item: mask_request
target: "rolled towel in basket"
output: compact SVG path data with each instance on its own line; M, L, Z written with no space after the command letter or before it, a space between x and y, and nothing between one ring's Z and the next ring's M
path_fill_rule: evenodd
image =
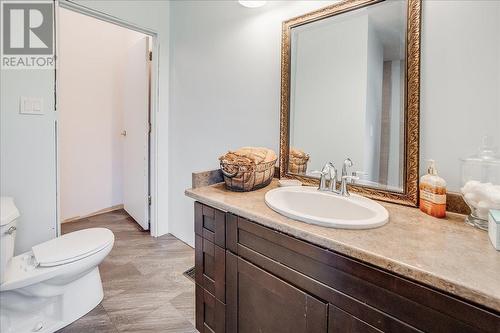
M289 153L290 157L301 158L305 158L309 156L303 151L299 149L295 148L292 147Z
M276 154L270 149L262 147L242 147L235 151L231 151L225 155L237 156L242 158L246 158L253 162L253 164L258 164L272 161L276 159Z
M307 164L309 160L309 155L303 151L299 149L295 148L292 147L289 152L289 155L288 170L290 173L301 174L305 174L307 169Z
M230 151L219 158L222 171L226 185L230 189L236 191L249 191L264 187L270 183L274 173L274 166L277 159L275 152L269 149L260 147L244 147L234 151Z
M220 161L223 161L227 163L238 165L246 165L255 164L254 160L251 159L245 156L242 156L233 152L229 152L219 158Z

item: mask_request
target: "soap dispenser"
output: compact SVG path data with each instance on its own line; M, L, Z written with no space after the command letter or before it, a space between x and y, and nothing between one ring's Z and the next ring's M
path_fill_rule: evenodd
M419 188L420 190L420 198L419 202L420 210L427 214L437 218L442 218L446 217L446 181L438 175L434 160L428 160L429 165L428 166L427 174L421 177Z

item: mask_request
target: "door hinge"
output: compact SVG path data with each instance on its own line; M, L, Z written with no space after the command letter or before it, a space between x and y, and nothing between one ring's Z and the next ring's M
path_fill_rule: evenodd
M148 125L148 133L151 134L152 130L152 126L150 122Z
M149 51L149 56L148 54L149 61L152 61L153 59L153 55L152 51Z
M148 196L148 205L151 205L151 196Z

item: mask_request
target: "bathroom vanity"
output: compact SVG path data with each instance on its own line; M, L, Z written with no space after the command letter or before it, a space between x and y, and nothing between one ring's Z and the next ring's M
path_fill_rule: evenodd
M461 215L453 215L445 220L439 220L425 215L416 209L383 203L391 215L389 224L379 228L368 230L343 230L311 225L284 217L268 208L264 201L265 192L277 187L277 181L266 188L250 193L236 193L226 190L223 183L185 191L187 195L195 199L196 305L196 328L201 332L298 332L500 332L500 255L489 244L485 233L464 225Z
M196 305L196 327L200 332L257 333L435 332L440 333L490 332L500 333L500 254L490 245L487 233L465 225L463 215L449 213L447 219L436 219L418 211L419 187L419 147L420 41L421 1L343 0L332 5L283 22L281 55L280 178L297 180L316 187L276 190L276 179L266 188L246 193L229 192L222 183L185 191L195 201ZM356 202L348 191L365 196ZM381 200L380 205L366 198Z

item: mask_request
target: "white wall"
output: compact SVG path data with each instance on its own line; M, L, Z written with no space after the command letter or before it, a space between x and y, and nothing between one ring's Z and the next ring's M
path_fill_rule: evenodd
M68 10L61 9L59 16L60 31L59 38L59 88L58 95L59 123L60 193L60 208L61 220L83 216L123 203L123 138L120 134L123 129L123 102L124 92L123 79L126 68L127 53L130 46L145 35Z
M21 213L17 228L16 253L26 251L34 244L55 237L56 233L56 175L55 152L55 126L56 114L54 110L54 70L8 70L2 69L0 75L0 98L1 102L0 121L0 191L2 196L11 196L15 198L15 202ZM19 115L19 96L43 97L43 105L44 115Z
M1 178L0 183L2 196L11 196L15 198L15 203L21 213L17 226L16 253L26 251L34 244L55 237L56 233L56 181L55 158L55 118L53 93L54 75L53 70L1 70L1 93L0 148L1 152L0 165ZM43 97L45 115L19 115L19 96Z
M280 70L281 21L326 5L328 2L304 1L269 2L264 7L253 9L244 8L235 1L173 1L171 11L172 34L171 47L171 101L170 184L170 209L169 216L171 233L190 244L194 243L193 222L193 202L184 196L184 190L191 186L191 172L217 168L219 156L229 149L245 145L267 146L278 152L279 146Z
M394 60L391 63L391 85L392 83L391 92L402 92L400 93L391 93L390 126L390 128L401 128L403 111L402 106L402 100L404 88L402 85L401 78L405 75L401 68L405 62ZM400 165L402 162L402 154L401 143L403 130L391 131L390 136L389 148L388 175L387 184L392 187L401 188L402 180L402 169Z
M366 69L367 73L366 96L366 102L364 110L366 123L363 131L357 133L364 133L364 144L362 147L365 154L364 159L364 163L360 166L356 166L355 170L363 171L367 173L366 177L362 178L376 183L380 183L379 176L380 162L381 140L382 99L384 51L378 33L370 19L369 18L367 26L367 62Z
M459 158L468 156L476 152L480 145L482 136L487 134L493 136L496 146L500 147L500 1L447 1L425 0L423 6L421 88L421 174L426 170L426 159L435 159L439 173L446 179L451 190L457 191L460 186Z

